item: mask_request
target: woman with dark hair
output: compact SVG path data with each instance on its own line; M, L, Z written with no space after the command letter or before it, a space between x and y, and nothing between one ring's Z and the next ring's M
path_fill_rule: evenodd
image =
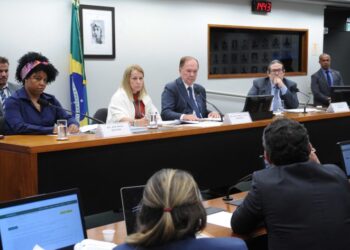
M228 238L202 238L196 239L196 234L205 228L206 224L206 211L202 204L201 197L198 187L192 176L188 173L182 170L170 169L164 169L155 173L148 181L145 187L143 195L140 213L138 215L138 231L130 235L126 238L126 244L119 245L115 250L130 250L155 249L160 250L164 249L171 250L179 249L184 250L206 249L231 250L248 250L243 240L234 237Z
M57 99L52 95L43 92L48 84L54 81L58 73L57 69L53 66L45 56L35 52L29 52L19 59L16 74L16 79L23 84L23 87L15 92L11 97L7 98L5 105L5 113L6 127L5 129L7 134L49 134L56 133L55 123L59 119L67 119L68 131L71 133L75 133L79 131L79 123L62 109L55 107L56 106L62 107L61 106Z

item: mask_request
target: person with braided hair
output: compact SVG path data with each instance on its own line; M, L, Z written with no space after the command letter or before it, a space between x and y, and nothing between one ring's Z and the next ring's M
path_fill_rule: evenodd
M155 249L160 250L164 249L171 250L179 249L184 250L208 249L229 250L247 250L245 242L238 238L202 238L196 239L196 234L205 228L206 224L206 211L202 204L200 192L196 183L191 175L186 171L174 169L164 169L155 173L148 181L145 187L141 204L141 209L138 215L137 223L138 227L137 232L128 236L125 244L120 245L115 248L117 250L130 250Z

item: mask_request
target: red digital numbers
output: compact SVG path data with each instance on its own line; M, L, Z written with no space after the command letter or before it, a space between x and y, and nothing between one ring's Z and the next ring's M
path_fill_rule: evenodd
M253 11L260 12L271 12L272 7L272 3L269 1L253 1L253 6L252 6Z

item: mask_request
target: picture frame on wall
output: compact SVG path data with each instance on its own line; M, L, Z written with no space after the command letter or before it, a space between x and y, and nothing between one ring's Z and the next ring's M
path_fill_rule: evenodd
M115 59L115 24L114 7L97 6L89 5L80 5L80 22L82 42L83 48L84 58L91 59Z

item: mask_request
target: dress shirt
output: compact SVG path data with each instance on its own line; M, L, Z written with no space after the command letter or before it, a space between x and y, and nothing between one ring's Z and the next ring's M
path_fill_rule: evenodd
M70 115L62 109L51 106L41 106L41 111L37 110L32 103L27 94L24 87L22 87L11 96L7 98L5 108L5 119L6 121L5 130L7 134L52 134L54 129L55 124L58 119L67 119L68 126L75 123L79 127L79 123ZM55 106L61 107L61 105L56 98L52 95L44 93L39 97L44 99Z

